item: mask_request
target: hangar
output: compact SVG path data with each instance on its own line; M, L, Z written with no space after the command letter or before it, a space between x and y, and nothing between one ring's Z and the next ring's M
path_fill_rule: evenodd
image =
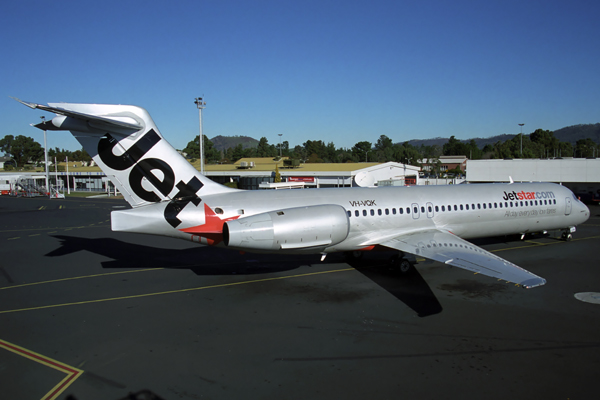
M554 159L507 159L467 160L466 181L472 183L495 182L509 182L511 179L516 182L534 182L538 181L559 183L568 187L584 201L600 201L600 159L592 158L558 158Z

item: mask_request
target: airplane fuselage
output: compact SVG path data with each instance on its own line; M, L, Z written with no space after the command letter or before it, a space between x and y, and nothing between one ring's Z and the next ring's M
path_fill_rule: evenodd
M310 220L311 206L336 205L344 209L349 227L347 237L341 242L332 246L317 246L299 249L289 249L289 252L327 252L359 250L372 245L370 238L395 237L400 232L410 232L428 229L443 229L465 239L570 228L586 220L589 215L589 209L575 197L570 190L560 185L548 183L514 183L510 184L486 184L367 188L339 188L249 191L241 191L203 196L201 205L196 206L189 203L180 213L180 218L188 224L175 229L154 221L157 234L164 235L166 229L171 228L171 236L202 243L223 246L224 242L205 233L219 234L222 229L223 221L233 220L282 209L306 207L306 214L302 221ZM145 208L166 207L161 203L132 210L112 212L117 224L113 223L113 229L143 233L153 233L148 225L135 227L129 221L125 224L118 224L120 214L143 213ZM214 212L213 221L204 229L211 217L204 211ZM185 230L193 226L199 227L195 232Z

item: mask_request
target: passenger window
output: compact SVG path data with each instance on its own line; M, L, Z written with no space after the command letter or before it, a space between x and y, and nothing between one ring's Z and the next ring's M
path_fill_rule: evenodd
M402 214L404 213L404 208L399 208L399 213Z
M421 206L421 213L425 213L425 207L423 206Z
M389 215L389 209L385 209L385 214L388 215Z
M418 207L414 207L413 209L413 213L415 213L415 214L419 212L418 209Z
M351 217L351 211L347 211L348 218L349 217Z
M380 209L378 209L378 215L381 216L382 214L382 210Z
M492 207L492 203L489 203L488 206L491 210Z
M443 204L441 207L442 212L446 211L445 210L445 206Z
M505 208L508 208L508 202L505 202Z
M408 206L406 209L406 213L409 214L410 214L410 209Z
M544 200L544 204L547 205L547 200Z
M374 209L371 209L370 211L370 215L373 216L375 215Z
M355 210L355 216L358 217L359 217L359 211L357 210Z
M454 206L454 211L457 211L458 209L456 203Z
M435 209L436 210L434 211L439 212L439 208L436 204Z
M470 205L466 204L466 210L469 210L469 206Z
M520 201L520 205L522 208L523 204L523 201Z
M396 210L394 207L392 210L392 214L396 215Z
M500 201L499 206L499 208L503 208L503 205Z
M462 212L463 208L463 206L461 203L460 205L460 209Z
M510 203L510 207L513 207L513 203L512 200Z
M486 203L483 203L483 209L486 209Z
M471 204L472 208L472 210L475 210L475 205L473 204Z
M363 216L367 216L367 211L365 210L363 210Z

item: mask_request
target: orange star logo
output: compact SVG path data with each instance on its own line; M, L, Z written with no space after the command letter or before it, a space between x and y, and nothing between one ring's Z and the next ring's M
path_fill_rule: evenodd
M239 215L223 219L221 219L205 202L204 206L205 220L204 224L184 229L180 229L180 231L192 234L194 236L204 238L207 245L215 245L219 243L223 240L223 227L225 222L239 218Z

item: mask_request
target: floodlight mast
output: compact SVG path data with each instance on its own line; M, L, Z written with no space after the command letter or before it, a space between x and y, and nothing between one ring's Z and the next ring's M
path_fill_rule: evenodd
M279 133L278 135L280 139L279 147L280 153L280 160L282 157L282 142L281 144L282 136L284 134Z
M51 192L49 186L49 178L48 157L47 136L47 132L45 128L44 127L43 133L44 131L44 142L45 164L45 178L46 190L48 195L51 196ZM45 123L45 116L41 116L42 123Z
M206 102L204 102L202 97L197 97L194 102L199 110L199 140L200 162L200 173L204 175L204 160L203 141L202 110L206 107Z
M521 158L523 158L522 145L523 132L522 131L523 128L522 127L526 124L522 123L517 124L521 127L521 132L520 136L521 141L520 150L521 154Z

